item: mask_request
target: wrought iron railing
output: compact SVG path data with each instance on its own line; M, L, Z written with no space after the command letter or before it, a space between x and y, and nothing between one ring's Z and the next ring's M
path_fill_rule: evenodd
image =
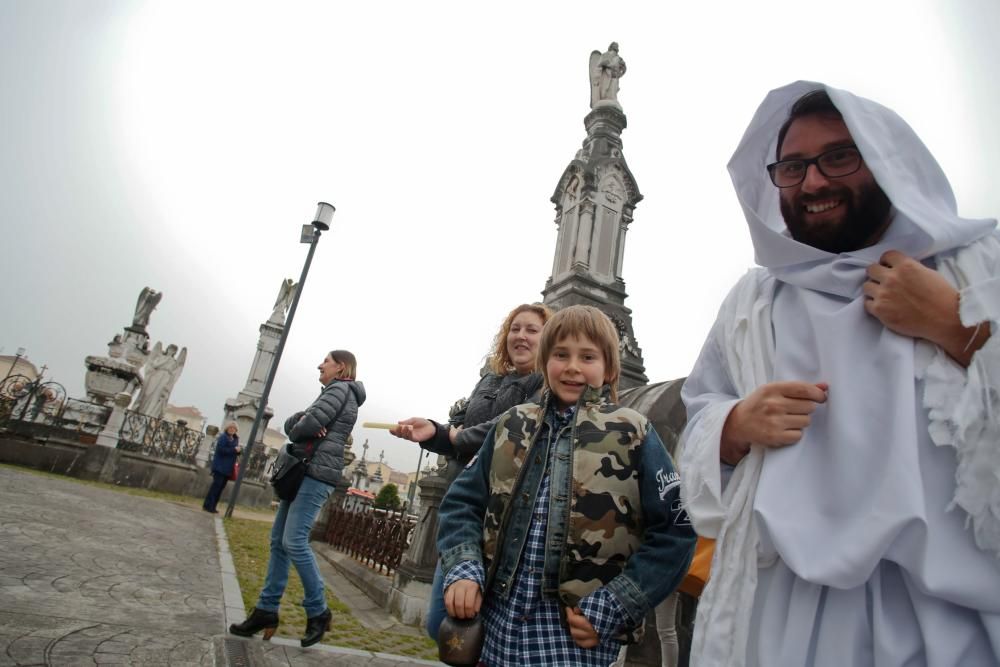
M52 381L43 381L39 378L33 380L24 375L9 375L0 382L0 428L7 428L13 422L50 424L60 426L67 399L65 389L60 383Z
M331 545L381 572L384 568L387 574L396 571L408 546L416 522L403 512L390 512L382 510L370 510L359 512L352 512L341 507L335 507L330 510L325 536L326 541Z
M126 411L119 435L117 448L126 451L139 453L148 457L194 464L202 434L179 424L130 411Z

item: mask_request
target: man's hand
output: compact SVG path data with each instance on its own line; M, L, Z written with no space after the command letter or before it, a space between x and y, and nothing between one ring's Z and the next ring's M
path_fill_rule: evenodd
M967 367L973 355L989 338L989 326L963 327L959 317L959 293L941 274L898 251L890 250L883 254L878 264L871 265L867 272L869 277L863 287L866 311L895 333L913 338L921 338L936 344L963 366Z
M599 644L600 639L596 631L579 607L572 608L566 607L567 621L571 635L575 643L582 648L587 649L595 647Z
M423 418L415 417L399 421L397 427L389 430L392 435L414 442L423 442L432 438L436 432L436 427L431 421Z
M478 583L469 579L460 579L449 586L444 595L445 606L450 617L462 619L473 618L479 611L482 604L482 594Z
M817 406L827 400L828 385L824 383L810 383L789 381L770 383L760 386L731 410L722 431L720 457L724 462L735 465L749 452L751 443L771 447L780 447L795 444L801 439L803 431L811 422L810 416Z

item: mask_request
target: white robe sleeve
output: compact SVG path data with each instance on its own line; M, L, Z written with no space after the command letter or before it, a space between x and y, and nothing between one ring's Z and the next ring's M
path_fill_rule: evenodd
M1000 334L1000 238L993 234L938 260L938 270L960 289L960 318L964 326L989 326L992 334L983 347L974 354L968 369L963 369L938 347L922 342L918 347L920 375L924 383L924 406L928 411L931 438L936 445L955 447L957 460L956 489L952 505L966 511L978 548L1000 557Z
M690 418L680 441L681 455L682 499L698 534L716 538L711 575L699 602L690 660L702 667L741 667L745 662L749 625L757 577L757 534L752 515L756 488L763 462L763 451L757 446L736 466L729 481L723 478L730 469L720 461L721 432L730 411L740 399L771 378L774 343L770 315L774 281L759 269L748 272L727 296L699 359L681 391Z
M681 438L682 448L679 467L682 472L682 496L685 507L697 533L702 536L717 538L727 514L722 497L732 468L720 462L720 446L722 430L729 413L740 399L726 371L719 332L720 325L717 321L711 332L691 373L685 381L680 394L687 409L687 423Z

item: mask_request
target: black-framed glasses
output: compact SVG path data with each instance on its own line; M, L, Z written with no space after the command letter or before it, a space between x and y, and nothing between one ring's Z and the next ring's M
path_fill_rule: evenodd
M767 165L767 170L774 185L780 188L792 187L801 183L805 178L809 166L815 164L822 175L828 178L837 178L847 176L859 170L862 164L862 157L857 147L852 145L832 149L812 158L784 160Z

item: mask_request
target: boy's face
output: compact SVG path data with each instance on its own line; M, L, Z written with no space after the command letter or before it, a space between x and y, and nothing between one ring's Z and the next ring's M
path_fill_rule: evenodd
M546 373L549 385L555 396L560 407L564 408L570 405L575 405L587 386L600 387L607 381L603 354L595 343L586 337L567 337L560 340L552 349L546 362Z

